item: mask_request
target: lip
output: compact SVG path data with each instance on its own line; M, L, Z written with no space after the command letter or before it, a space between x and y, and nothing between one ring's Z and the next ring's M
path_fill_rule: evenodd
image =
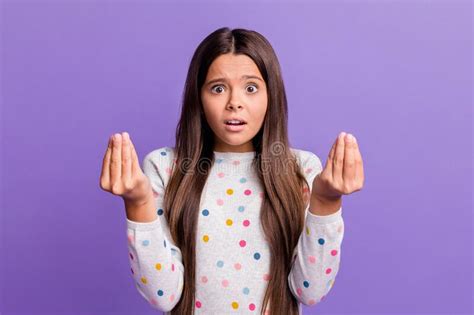
M225 123L224 122L225 128L228 131L235 132L239 132L243 130L247 124L246 123L242 125L229 125Z

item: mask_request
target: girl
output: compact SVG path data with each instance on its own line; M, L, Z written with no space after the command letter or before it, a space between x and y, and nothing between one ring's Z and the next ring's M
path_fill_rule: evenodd
M205 38L194 53L186 79L181 116L176 132L176 147L161 147L145 155L141 168L132 140L126 132L111 137L104 159L101 180L101 188L123 198L126 210L129 257L132 275L139 293L156 309L172 314L301 314L301 304L312 305L319 303L333 286L339 267L344 228L340 196L362 189L364 179L362 161L355 137L341 133L332 146L324 171L318 156L311 152L290 147L287 132L287 102L279 63L270 43L258 32L242 29L231 29L225 27L215 31Z

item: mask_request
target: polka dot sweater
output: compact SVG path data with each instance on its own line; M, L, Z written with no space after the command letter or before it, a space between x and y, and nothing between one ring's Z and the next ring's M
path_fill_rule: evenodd
M271 278L270 269L270 252L259 219L263 193L263 188L251 166L255 152L214 152L215 160L202 194L198 220L196 246L196 296L194 307L196 314L260 314L266 287ZM145 223L127 220L128 249L132 275L138 292L156 309L168 313L178 303L183 291L184 273L181 251L173 242L163 210L164 191L171 174L171 169L175 161L173 147L163 147L146 154L141 167L150 180L155 198L158 217L155 221ZM301 304L314 305L323 300L333 285L339 268L341 244L343 239L344 225L341 209L331 215L319 216L311 213L308 206L305 211L305 225L294 251L292 269L288 276L288 287L299 302L299 310L302 315ZM323 170L319 157L311 152L292 148L310 186L316 175Z

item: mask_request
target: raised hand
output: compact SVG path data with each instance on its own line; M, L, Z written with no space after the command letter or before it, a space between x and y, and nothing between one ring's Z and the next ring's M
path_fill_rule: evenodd
M115 195L122 197L127 204L139 205L147 202L152 198L153 194L150 182L147 176L141 170L138 157L136 151L128 133L124 131L122 134L118 133L110 137L107 149L104 157L100 180L100 187L104 190L110 192Z
M349 133L341 132L331 148L324 168L315 178L313 182L312 197L319 200L330 201L334 201L340 199L342 195L346 195L362 189L364 181L364 177L363 162L356 139Z

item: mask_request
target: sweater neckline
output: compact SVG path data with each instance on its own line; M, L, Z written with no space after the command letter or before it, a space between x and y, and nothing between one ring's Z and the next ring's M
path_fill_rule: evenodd
M251 160L255 158L256 152L257 151L237 152L229 152L213 151L215 159L232 160Z

